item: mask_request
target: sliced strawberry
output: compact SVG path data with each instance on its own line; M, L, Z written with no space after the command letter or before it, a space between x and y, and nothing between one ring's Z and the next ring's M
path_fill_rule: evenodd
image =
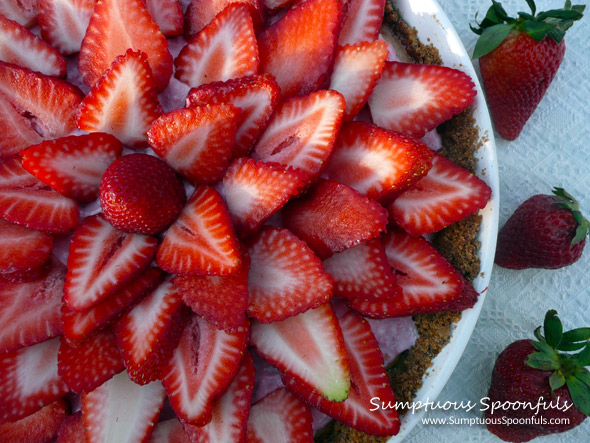
M170 358L180 339L181 334L189 318L190 311L182 304L182 298L170 281L166 281L158 286L155 290L130 310L123 315L116 325L115 330L118 344L130 379L136 383L143 385L160 378L162 369L167 365Z
M234 78L257 74L259 62L257 42L249 9L246 5L239 3L232 3L225 8L193 38L189 42L181 51L175 61L175 77L192 87L197 87L211 82L224 81Z
M0 280L0 320L3 326L0 332L0 353L9 352L44 341L62 333L62 329L60 321L60 309L63 292L66 269L61 263L54 261L47 275L35 281L23 283L13 283Z
M409 233L416 236L435 232L463 219L485 207L491 196L491 189L483 180L439 154L434 153L433 164L427 175L418 181L414 186L397 197L389 207L390 215L393 221Z
M88 442L139 442L147 440L158 418L164 402L166 393L159 381L141 386L134 383L128 378L127 373L124 371L116 375L96 389L82 395L82 409Z
M59 399L36 412L26 417L14 422L10 422L0 425L0 434L4 442L17 443L44 443L53 441L53 440L66 417L68 406L67 402L63 399Z
M21 151L23 168L35 176L41 181L67 197L69 197L81 202L88 202L97 199L101 177L108 166L122 154L123 146L120 141L111 135L103 133L93 133L79 136L70 136L43 142Z
M58 430L55 443L87 443L83 418L81 410L76 413L65 417Z
M0 92L12 105L18 112L25 116L31 126L44 138L56 138L67 135L75 129L75 118L78 107L82 99L82 94L79 89L62 80L34 72L27 69L0 62Z
M34 413L44 406L57 400L68 392L68 388L58 374L57 359L60 341L57 337L50 340L9 353L0 354L0 396L2 400L0 404L0 423L15 421Z
M117 345L116 337L110 329L103 329L75 347L71 347L62 336L58 356L58 373L70 389L77 394L93 390L118 373L124 370L125 366Z
M3 0L0 4L0 13L9 19L16 21L26 27L30 27L36 23L38 13L37 0Z
M64 303L61 310L62 317L61 318L63 328L64 336L69 343L76 346L95 331L113 322L121 312L153 290L157 285L163 281L165 273L157 268L148 268L143 274L133 281L95 305L84 311L78 312L69 308Z
M89 132L106 132L115 136L126 145L139 148L147 145L147 131L152 121L161 116L161 110L152 79L151 70L144 53L128 50L124 55L116 57L112 65L94 85L92 89L82 102L77 119L77 124L79 128Z
M219 180L228 166L232 153L232 148L240 119L240 110L229 104L214 104L205 106L199 106L187 109L179 109L163 115L152 123L148 133L149 142L155 152L180 174L196 185L213 183Z
M342 114L345 108L345 102L341 94L335 91L327 90L321 90L302 97L294 97L285 101L278 107L269 124L255 146L255 157L266 162L274 162L300 169L312 178L316 178L324 167L332 151L334 142L342 121Z
M350 377L348 363L345 353L342 334L335 315L329 303L325 303L319 307L281 321L266 324L252 321L251 344L261 356L282 371L320 393L324 397L336 401L342 401L347 398L350 387Z
M41 268L47 261L50 257L53 245L53 237L49 234L27 228L26 227L7 222L0 219L0 277L15 276L28 274Z
M191 443L191 440L180 421L175 417L165 420L159 421L156 425L147 442L148 443Z
M39 11L39 24L42 37L61 53L65 55L73 54L80 51L82 41L87 29L95 6L96 0L37 0Z
M397 410L393 408L376 410L373 402L375 398L387 405L395 405L395 397L385 370L383 357L369 323L355 312L349 312L340 319L339 323L343 334L347 357L350 365L351 381L350 393L347 399L342 402L329 401L305 385L288 375L283 377L286 385L307 402L324 413L353 428L372 435L389 436L397 434L400 427L400 421Z
M174 278L173 283L180 293L185 304L189 306L195 313L201 316L214 325L230 334L234 333L244 323L245 315L248 305L249 294L248 289L248 276L250 265L249 257L245 255L241 266L239 270L229 275L220 276L210 275L179 275Z
M191 0L186 10L185 23L185 36L188 41L198 33L218 15L222 11L230 4L234 2L247 5L249 9L254 24L257 29L261 28L263 24L263 7L262 0Z
M4 190L24 188L37 189L43 189L44 185L36 178L23 168L21 162L20 158L14 157L0 162L0 190Z
M46 75L64 77L67 71L66 62L63 56L51 46L24 27L15 21L8 19L0 14L0 60L39 72Z
M308 182L306 174L301 171L288 168L278 164L268 163L245 158L239 158L232 163L224 176L219 189L227 204L232 219L240 236L245 237L254 232L292 197L297 195Z
M275 80L268 74L263 75L259 74L220 82L209 83L190 90L186 100L187 107L191 107L208 104L229 103L241 109L241 122L236 133L236 140L232 150L234 159L248 154L259 136L265 128L273 113L278 102L280 90Z
M339 38L338 45L356 45L362 42L372 42L378 38L384 16L385 0L346 0L345 13Z
M468 75L459 70L443 66L393 62L386 62L385 68L381 77L369 99L369 103L375 124L383 128L411 135L419 138L456 114L461 112L473 103L476 93L474 83Z
M173 62L166 39L152 18L145 5L143 0L103 0L97 2L81 47L79 61L79 69L85 83L92 87L111 65L115 58L124 54L129 49L145 53L152 71L155 88L160 91L167 86L173 70Z
M286 388L278 388L251 407L247 428L247 441L273 442L284 441L313 442L312 414L308 406Z
M201 186L194 191L175 223L165 232L164 237L157 252L156 261L158 265L167 272L181 274L190 274L195 273L213 275L225 275L236 271L240 264L240 257L239 246L228 211L222 198L215 189L207 186Z
M287 230L270 227L265 227L254 238L249 241L249 253L251 260L248 284L250 296L248 304L248 314L259 321L266 323L283 320L287 318L317 307L329 300L332 295L332 280L322 267L321 262L304 242Z
M258 42L260 58L260 73L271 73L276 79L281 89L282 98L297 95L307 94L317 89L324 87L329 78L340 27L341 11L341 3L337 0L308 0L291 9L278 21L267 28L258 35Z
M338 47L335 57L334 66L330 81L330 88L341 93L346 100L346 107L343 117L345 121L352 120L365 105L384 68L388 53L386 41L382 40L377 40L370 43L365 41L357 45L347 45Z
M152 17L164 35L168 37L177 36L183 34L184 17L181 3L177 0L145 0L146 6Z
M228 334L216 328L206 321L194 315L191 321L182 334L180 342L173 355L168 366L164 369L162 381L169 398L170 404L180 419L196 426L203 426L211 421L213 410L213 400L221 396L228 388L238 371L242 357L248 343L249 333L249 324L246 320L242 327L234 334Z
M319 180L304 198L292 201L283 209L284 225L300 238L304 240L320 258L325 259L333 254L354 246L366 240L376 237L385 230L387 223L387 211L376 202L363 196L350 187L328 180Z
M142 235L125 233L112 227L101 214L97 214L86 218L74 234L70 245L64 297L64 301L70 309L82 311L87 309L114 293L142 273L152 261L157 245L157 238Z
M0 94L0 115L2 115L0 122L0 133L3 135L0 139L0 160L15 156L21 149L40 142L42 138L35 130L31 124L30 120L25 116L21 115L19 111L4 97Z
M372 124L363 122L349 122L343 126L334 147L333 153L325 175L330 179L348 185L367 197L384 201L410 187L424 176L431 167L433 153L426 145L416 140L398 133L384 130Z
M250 353L246 351L239 370L226 392L213 403L212 418L209 423L201 427L185 424L184 427L191 441L200 443L219 442L244 441L246 434L246 430L255 378L254 364Z

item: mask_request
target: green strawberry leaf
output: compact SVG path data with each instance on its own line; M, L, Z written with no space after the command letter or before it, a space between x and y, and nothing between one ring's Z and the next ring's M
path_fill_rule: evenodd
M563 340L558 347L557 349L561 351L568 352L578 351L579 350L585 347L587 344L586 342L572 343L564 343Z
M549 310L546 314L544 321L544 329L545 337L547 344L554 348L558 346L561 341L563 332L563 327L562 323L558 317L556 310Z
M475 46L473 56L474 59L481 57L489 53L499 46L508 35L513 28L513 24L498 24L487 28L483 31Z
M548 344L544 341L538 341L530 340L530 343L539 351L548 355L552 355L556 356L557 355L553 347Z
M525 21L518 28L528 33L530 37L539 42L546 38L550 31L552 31L555 27L553 24L549 23L534 21Z
M577 363L580 367L590 366L590 344L589 342L580 353L576 354L571 357L573 361Z
M554 391L560 388L565 385L566 381L564 376L563 375L560 371L554 371L551 375L549 379L549 383L552 390L553 391Z
M560 369L560 364L555 357L546 354L542 352L536 352L528 355L525 361L526 364L534 369L547 370Z
M537 17L537 20L540 21L544 20L547 18L557 18L563 20L569 20L573 21L581 19L583 16L582 12L576 10L554 9L556 10L551 10L540 13Z
M584 415L590 416L590 386L580 380L577 377L571 376L566 379L567 386L574 404Z
M590 327L586 327L584 328L578 328L568 331L564 332L562 336L562 342L571 343L590 340Z
M589 372L585 369L581 371L574 374L576 378L581 381L589 387L590 387L590 372Z
M536 6L534 0L526 0L526 1L528 5L531 10L531 15L534 16L536 12Z

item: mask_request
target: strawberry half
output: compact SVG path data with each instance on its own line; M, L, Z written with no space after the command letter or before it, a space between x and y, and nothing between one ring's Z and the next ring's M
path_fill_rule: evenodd
M163 115L152 123L148 133L149 142L155 153L163 159L180 174L186 178L194 185L214 183L220 179L227 168L232 154L232 148L240 119L240 110L229 104L213 104L211 105L194 107L187 109L179 109Z
M107 167L122 154L123 146L120 141L111 135L103 133L93 133L79 136L71 136L45 141L21 151L23 168L38 178L38 179L63 195L81 202L85 203L95 200L98 196L100 181Z
M246 437L248 441L272 442L285 441L296 441L301 443L305 442L309 443L313 442L312 414L308 406L286 388L278 388L253 405L250 410Z
M420 138L453 116L461 112L473 103L476 93L474 84L470 77L462 71L444 66L417 64L397 62L386 62L385 69L370 98L369 103L375 124L383 128L411 135Z
M39 143L42 139L41 135L36 131L28 118L20 113L7 99L0 95L0 113L3 117L0 121L0 132L3 136L0 139L0 160L10 158L18 154L21 149L31 145Z
M372 42L378 38L384 16L385 0L345 0L345 12L341 29L338 41L339 45L356 45L365 42Z
M173 62L166 39L152 18L145 5L143 0L100 0L95 7L81 47L79 59L79 70L85 83L92 87L98 80L110 67L115 58L124 54L129 49L145 53L152 71L154 85L157 91L163 90L168 83L173 71Z
M197 426L203 426L211 421L213 410L213 400L220 397L227 390L239 369L243 354L248 343L249 333L249 325L246 320L236 333L230 335L216 328L206 321L197 316L193 316L191 321L185 329L170 361L168 366L164 369L162 382L166 389L171 406L181 420Z
M67 71L66 62L63 56L47 43L18 23L5 17L0 14L0 60L39 72L46 75L64 77Z
M288 168L278 164L267 163L246 158L239 158L232 163L226 172L221 183L218 188L226 202L237 232L240 237L245 237L253 233L292 197L297 195L308 182L306 174L301 171Z
M375 201L367 198L348 186L332 181L320 179L304 198L291 201L283 210L284 225L297 236L305 241L320 258L326 259L336 252L340 252L379 235L384 232L387 224L387 211Z
M159 421L154 428L147 442L148 443L191 443L191 441L181 422L175 417L168 419Z
M155 22L159 27L163 34L167 37L177 36L183 34L184 17L181 3L177 0L144 0L147 8Z
M14 422L10 422L0 425L0 434L5 442L18 443L41 443L53 441L67 416L68 410L68 403L63 399L59 399L36 412L28 416Z
M61 53L65 55L73 54L80 51L81 45L83 39L95 6L96 0L37 0L39 12L38 20L42 37Z
M58 356L58 372L70 390L78 394L93 390L118 373L125 369L114 333L109 329L103 329L75 347L71 347L62 336Z
M432 168L428 171L427 175L419 180L411 189L407 190L397 197L389 207L391 219L406 231L415 236L437 232L446 227L467 217L485 207L491 196L491 188L477 176L462 168L443 156L433 152Z
M281 321L274 322L269 324L252 321L251 344L261 356L274 366L316 391L322 396L334 401L342 401L348 397L350 386L350 377L348 363L344 348L342 334L335 315L329 303L325 303L319 307Z
M223 10L232 3L240 3L248 6L251 15L256 29L260 29L264 23L263 14L263 0L191 0L186 10L185 21L185 38L189 40L198 33L218 15Z
M189 42L180 52L174 63L176 68L175 77L192 87L197 87L203 84L256 74L258 70L259 63L257 42L249 9L246 5L239 3L232 3L224 9L194 37Z
M286 14L278 21L267 28L258 35L258 43L260 59L260 73L271 73L276 79L281 89L282 98L306 94L325 86L329 76L340 28L341 12L341 3L337 0L308 0L288 10Z
M334 147L333 153L325 175L330 179L349 186L370 198L384 201L410 187L423 177L432 166L432 151L424 144L414 139L401 134L385 130L369 123L361 122L350 122L343 125Z
M152 261L157 245L157 238L136 234L130 234L116 229L107 222L102 215L98 214L86 218L74 234L70 246L67 267L64 301L70 309L82 311L87 309L109 296L142 273Z
M338 92L329 90L320 90L301 97L294 97L285 101L278 107L266 129L254 147L254 157L267 162L274 162L299 169L306 173L313 179L317 177L325 166L332 151L334 142L340 128L345 104L344 98Z
M225 275L236 271L240 264L240 257L239 246L228 211L222 198L215 189L207 186L201 186L194 191L178 218L166 232L157 252L156 261L158 265L167 272L181 274L192 274Z
M287 230L270 227L266 227L250 241L248 250L251 260L248 283L250 296L248 304L248 314L259 321L266 323L283 320L287 318L317 307L330 299L332 295L332 280L322 267L321 262L304 242Z
M236 132L235 143L232 149L234 159L248 155L255 142L266 126L278 103L280 89L273 77L267 74L261 75L257 74L226 81L210 83L191 89L186 99L186 107L192 107L202 105L209 105L221 103L229 103L241 109L241 121Z
M36 23L38 11L37 4L37 0L5 0L0 3L0 13L6 17L17 22L26 27L30 27Z
M90 132L106 132L115 136L122 142L130 147L141 148L147 145L147 131L152 121L161 116L161 110L152 76L152 71L144 53L128 50L125 54L115 58L112 64L96 82L89 93L83 100L77 116L77 128Z
M351 374L351 387L349 397L341 402L330 401L311 389L288 375L283 375L286 386L310 404L324 413L353 428L371 435L390 436L398 433L400 426L400 420L396 409L381 409L375 410L373 399L377 398L384 404L395 404L395 397L385 370L383 357L369 323L358 314L354 312L348 312L339 321L342 332Z

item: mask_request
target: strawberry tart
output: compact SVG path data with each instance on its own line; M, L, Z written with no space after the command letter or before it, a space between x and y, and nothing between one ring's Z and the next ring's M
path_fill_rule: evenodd
M477 254L478 213L491 197L491 188L473 173L479 135L470 111L476 93L473 81L463 71L442 66L435 47L423 45L386 0L194 0L179 2L175 0L5 0L0 6L0 129L0 317L5 325L0 333L0 434L16 441L100 442L233 441L352 441L396 435L403 410L375 409L372 401L412 400L431 361L450 338L451 324L479 298L470 281L480 272Z

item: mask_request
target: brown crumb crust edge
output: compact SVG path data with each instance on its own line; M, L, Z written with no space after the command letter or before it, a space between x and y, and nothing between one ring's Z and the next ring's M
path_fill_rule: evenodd
M422 379L432 364L433 360L450 340L453 325L461 318L461 312L443 312L434 314L418 315L414 317L419 336L414 346L399 357L396 362L387 369L397 400L402 402L411 401L422 384ZM480 268L480 261L477 255L480 244L476 239L480 227L481 216L473 215L468 218L441 231L433 237L433 243L446 258L471 281L478 275ZM477 162L475 154L481 146L478 129L472 114L472 110L469 109L437 128L444 146L439 152L473 173ZM418 39L416 29L408 26L392 4L391 0L387 0L383 25L388 27L405 48L409 56L418 63L442 65L438 49L431 44L424 44ZM316 438L316 442L385 442L389 438L371 436L355 430L333 420ZM399 411L402 415L407 411Z

